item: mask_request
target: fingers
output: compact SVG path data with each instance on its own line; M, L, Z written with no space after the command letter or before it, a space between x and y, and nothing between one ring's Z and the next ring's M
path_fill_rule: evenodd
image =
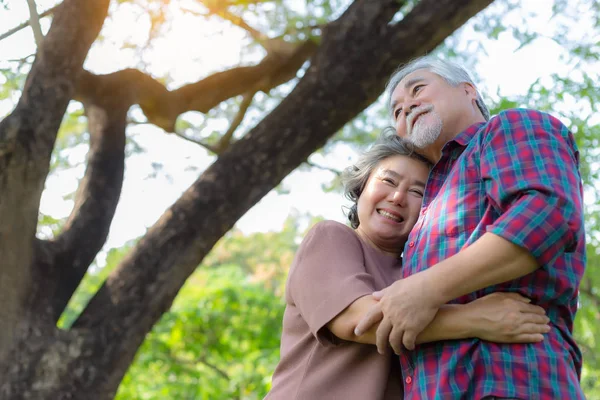
M417 334L412 330L406 330L403 335L402 342L405 348L412 351L415 347L416 338Z
M519 333L514 333L516 334L506 336L501 342L508 343L535 343L544 340L544 334L547 334L551 329L549 325L545 325L532 323L527 323L520 325Z
M549 325L543 324L530 323L526 323L521 325L521 328L519 334L532 334L541 333L541 334L549 332L551 328L550 327Z
M523 314L522 315L524 324L525 323L531 323L535 324L544 325L549 324L550 320L547 316L534 313L525 313Z
M536 305L528 304L522 303L524 304L520 304L519 310L523 313L528 313L541 315L545 315L546 313L545 309L541 307Z
M385 293L385 289L378 291L372 293L373 298L377 300L381 300Z
M521 335L517 335L514 339L515 339L513 343L536 343L540 342L544 340L544 335L542 334L519 334Z
M376 343L379 354L385 354L387 351L390 333L393 327L389 319L385 317L381 322L377 330L376 335Z
M389 342L395 354L399 354L404 350L402 342L404 331L396 327L393 327L391 332L389 336Z
M527 304L527 303L531 303L531 299L527 297L521 295L517 293L510 293L510 297L515 300Z
M373 306L361 320L355 328L354 332L356 336L361 336L373 326L383 319L383 315L380 304L377 304Z

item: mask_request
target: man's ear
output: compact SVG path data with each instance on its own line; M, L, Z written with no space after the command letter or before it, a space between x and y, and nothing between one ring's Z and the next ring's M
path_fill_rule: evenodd
M477 91L474 85L468 82L464 82L460 85L462 85L462 89L464 90L466 95L472 99L470 100L476 100L477 96Z

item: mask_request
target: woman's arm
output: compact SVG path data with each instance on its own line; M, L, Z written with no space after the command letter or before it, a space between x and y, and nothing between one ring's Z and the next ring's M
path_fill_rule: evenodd
M529 304L529 300L515 293L493 293L464 305L445 305L439 310L434 319L417 338L417 343L477 337L488 341L504 343L521 343L538 342L543 340L543 334L549 332L548 319L543 308ZM368 344L375 344L378 323L360 337L354 334L354 329L362 317L377 302L369 294L356 300L327 324L328 329L337 337L344 340Z

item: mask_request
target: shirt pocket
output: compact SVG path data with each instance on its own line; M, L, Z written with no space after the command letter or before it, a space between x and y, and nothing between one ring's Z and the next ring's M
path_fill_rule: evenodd
M476 229L481 222L484 209L483 204L485 200L485 192L483 183L480 179L476 170L470 169L461 174L461 179L449 184L453 180L448 180L440 192L439 199L440 199L439 212L440 220L438 221L441 233L448 237L457 237L469 234Z

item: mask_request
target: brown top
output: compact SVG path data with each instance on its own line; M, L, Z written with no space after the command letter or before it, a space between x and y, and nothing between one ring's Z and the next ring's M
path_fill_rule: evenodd
M271 392L265 398L272 400L309 400L330 399L353 400L401 399L403 394L398 360L394 354L383 356L378 354L375 346L343 341L334 336L325 325L357 299L388 286L400 277L401 262L398 258L382 253L362 242L351 228L334 221L324 221L315 225L302 242L289 273L286 290L286 309L284 314L279 363L274 373Z

